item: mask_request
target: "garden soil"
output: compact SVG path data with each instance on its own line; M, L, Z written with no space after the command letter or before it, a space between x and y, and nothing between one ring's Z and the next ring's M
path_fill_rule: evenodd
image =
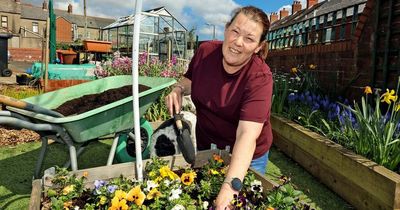
M74 99L63 104L54 110L66 116L80 114L88 111L105 105L127 97L132 96L132 86L128 85L120 88L112 89L106 91L101 93L96 94L86 95L76 99ZM15 145L21 143L36 141L40 140L40 135L33 131L25 129L17 129L9 127L0 126L0 146L11 145ZM139 85L139 92L141 92L150 89L150 87L142 85Z

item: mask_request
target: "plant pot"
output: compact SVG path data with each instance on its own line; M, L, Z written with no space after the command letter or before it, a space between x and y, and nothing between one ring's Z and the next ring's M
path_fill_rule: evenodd
M80 170L72 172L78 176L82 176L84 172L88 174L87 178L84 183L87 187L92 185L95 180L104 180L116 177L118 177L122 174L128 178L136 178L136 162L128 162L130 163L125 163L107 166L98 167L87 169ZM52 186L51 180L51 176L46 176L42 179L33 180L32 185L32 189L29 207L30 210L41 210L41 200L44 191L48 188ZM230 155L227 151L213 150L207 150L198 152L196 158L196 162L194 168L200 167L207 163L209 159L213 157L213 154L217 154L220 153L223 160L229 165ZM173 156L163 157L162 159L168 160L169 164L168 166L172 169L186 168L191 166L184 160L183 155L175 155ZM279 185L269 180L264 176L259 173L249 169L255 174L256 178L262 182L263 187L265 190L264 192L268 191ZM143 160L142 166L145 166L147 161L151 161L151 159Z
M83 40L84 49L88 52L93 52L106 53L110 53L112 48L112 42L103 41L91 40Z
M274 137L274 144L281 150L297 162L332 190L339 194L343 198L358 209L400 209L400 175L381 166L374 162L354 153L329 139L309 130L290 120L272 115L271 121Z

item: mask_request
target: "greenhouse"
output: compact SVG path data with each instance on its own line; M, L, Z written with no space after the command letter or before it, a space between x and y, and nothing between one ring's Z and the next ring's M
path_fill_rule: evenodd
M186 58L186 39L187 29L163 7L148 10L142 13L141 27L139 47L140 54L146 52L151 57L157 57L161 60L171 59L172 55L178 58ZM131 57L134 19L134 14L118 18L117 21L107 26L102 29L102 40L112 42L113 51L119 51L122 55Z

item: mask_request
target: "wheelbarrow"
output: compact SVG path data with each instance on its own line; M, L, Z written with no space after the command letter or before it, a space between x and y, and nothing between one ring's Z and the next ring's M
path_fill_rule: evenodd
M39 177L48 142L49 137L68 146L69 150L71 169L74 171L78 169L77 158L79 154L90 141L112 134L116 134L108 158L107 165L111 165L114 158L115 152L118 142L118 137L120 133L126 132L131 130L134 123L134 119L132 107L132 96L114 102L80 114L69 116L56 116L49 113L39 112L34 109L23 109L12 106L6 106L7 111L0 111L0 124L21 128L25 128L36 131L41 135L42 144L40 153L37 162L34 176ZM121 87L132 84L132 77L127 75L122 76L114 76L88 82L24 99L22 101L44 109L54 109L66 102L85 95L101 93L107 90ZM139 84L150 87L150 89L139 93L139 102L140 106L139 111L141 117L145 112L162 93L164 89L177 82L172 78L146 77L139 77ZM74 144L81 144L78 153Z

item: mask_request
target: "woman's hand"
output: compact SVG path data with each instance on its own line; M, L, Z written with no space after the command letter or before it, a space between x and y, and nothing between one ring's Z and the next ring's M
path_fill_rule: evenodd
M220 191L214 204L215 208L215 210L222 210L229 209L233 209L231 202L234 198L234 194L238 194L238 192L234 191L229 184L225 183L223 183L221 187Z
M182 99L183 95L182 88L175 86L172 90L165 98L165 102L170 115L173 116L175 112L176 113L179 113L182 105Z

